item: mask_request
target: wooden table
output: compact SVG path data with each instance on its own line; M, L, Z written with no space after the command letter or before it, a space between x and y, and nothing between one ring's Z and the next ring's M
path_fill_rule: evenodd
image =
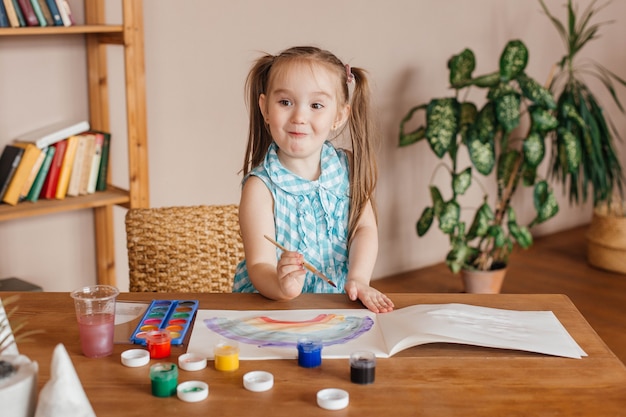
M69 353L86 392L98 417L115 416L334 416L609 416L626 416L626 368L597 335L567 297L560 295L523 295L511 294L489 295L457 294L389 294L398 308L421 303L435 304L455 302L519 310L552 310L589 357L577 360L516 351L449 344L429 344L408 349L389 359L378 359L375 384L359 386L350 382L348 359L324 359L321 368L308 369L297 366L297 360L241 361L239 370L229 373L215 371L212 361L205 370L193 372L180 371L179 381L202 380L210 385L210 398L198 403L185 403L176 398L158 398L151 395L149 367L127 368L120 364L120 353L132 346L116 344L114 354L108 358L90 359L81 354L72 300L68 293L21 293L19 313L15 316L30 318L28 328L43 328L47 332L35 336L35 342L19 344L20 352L39 362L39 387L49 381L52 352L57 343L63 343ZM359 307L342 295L303 295L290 302L275 302L254 294L187 294L121 293L119 301L133 301L158 299L199 299L201 309L334 309ZM316 391L330 387L342 388L350 393L350 404L345 410L327 412L316 405ZM252 370L265 370L274 374L275 384L272 390L261 393L249 392L242 387L242 374ZM171 362L176 363L178 355L184 352L185 347L173 347Z

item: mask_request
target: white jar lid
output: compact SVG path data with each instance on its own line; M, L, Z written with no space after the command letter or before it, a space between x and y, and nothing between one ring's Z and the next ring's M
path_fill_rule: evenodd
M349 402L349 395L347 391L340 389L333 388L329 388L318 391L317 396L317 403L319 407L329 410L339 410L344 408L348 406Z
M254 371L246 373L243 377L243 384L246 389L250 391L257 392L261 392L266 391L272 388L274 383L274 378L272 374L268 372L262 371Z
M180 383L177 387L177 395L180 400L187 402L196 402L201 401L207 398L209 394L209 386L207 383L200 381L188 381Z
M178 360L178 364L181 369L188 371L197 371L206 368L207 364L207 359L199 354L193 353L186 353L179 356Z
M122 364L128 367L138 367L143 366L149 363L150 358L148 350L138 349L130 349L125 351L121 355L121 360Z

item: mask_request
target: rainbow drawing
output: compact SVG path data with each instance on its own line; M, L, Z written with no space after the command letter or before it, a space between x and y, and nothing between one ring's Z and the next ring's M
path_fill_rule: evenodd
M374 324L373 318L367 317L347 316L339 314L320 314L310 319L296 321L276 320L266 316L256 316L244 319L230 319L223 317L213 317L205 319L204 323L208 329L226 338L247 344L255 345L259 347L296 347L298 338L307 337L315 337L322 340L324 346L342 344L357 338L371 329Z

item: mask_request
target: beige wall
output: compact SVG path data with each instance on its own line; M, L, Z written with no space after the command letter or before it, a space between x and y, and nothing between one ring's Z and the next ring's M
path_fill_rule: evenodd
M238 202L241 164L245 145L247 118L242 85L248 69L261 50L273 53L295 44L314 44L331 50L346 62L369 70L373 84L376 118L384 139L379 156L381 171L378 194L380 217L380 251L375 274L377 278L443 261L447 247L445 238L433 231L418 240L414 225L427 200L427 185L435 162L423 144L400 150L396 146L399 121L412 105L435 96L448 95L446 61L467 46L477 55L477 74L494 70L502 48L509 39L521 38L530 49L529 75L545 81L551 65L563 55L562 43L535 0L406 0L402 1L324 0L309 2L286 0L244 1L172 0L144 0L145 42L151 197L151 206L230 203ZM0 39L0 146L26 130L67 117L87 117L84 57L80 38L64 37ZM0 223L0 277L17 276L38 284L48 291L64 291L95 281L92 213L87 210ZM614 1L599 17L621 20L602 29L602 36L586 54L626 77L626 54L624 50L626 2ZM126 183L122 92L112 90L113 112L113 175L119 185ZM588 222L591 207L570 207L563 198L559 216L534 231L540 235ZM123 222L124 209L115 209L118 286L125 291L128 285ZM111 50L111 85L119 85L123 80L119 51ZM621 132L626 132L626 118L609 105ZM516 203L529 209L533 201L528 194L519 194ZM548 4L562 17L564 0L547 0ZM80 0L70 2L80 19ZM626 88L618 89L620 98L626 102ZM625 164L626 145L621 144L622 163ZM120 11L112 9L108 12L116 18ZM528 219L529 211L519 216Z

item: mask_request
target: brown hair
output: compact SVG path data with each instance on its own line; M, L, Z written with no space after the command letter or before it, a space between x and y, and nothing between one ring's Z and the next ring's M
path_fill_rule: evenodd
M310 46L291 47L275 56L267 53L258 59L249 72L246 82L247 103L250 115L247 147L242 171L244 176L251 170L262 162L273 139L266 125L258 103L260 94L268 94L274 68L296 61L309 61L316 64L321 64L336 74L340 85L338 91L341 95L337 97L338 105L351 104L347 125L349 129L352 150L348 154L350 162L350 205L348 225L348 239L350 243L364 208L369 200L376 213L373 197L377 179L377 169L374 146L375 142L373 125L369 117L370 91L366 73L363 69L352 67L351 72L354 77L354 88L351 101L348 86L348 73L344 64L331 52Z

